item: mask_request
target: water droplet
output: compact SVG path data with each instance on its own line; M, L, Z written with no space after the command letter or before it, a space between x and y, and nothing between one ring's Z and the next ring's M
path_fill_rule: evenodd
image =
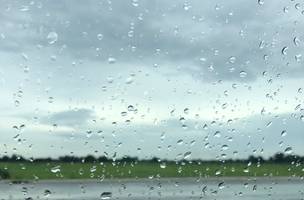
M121 116L123 117L127 116L127 112L123 111L125 112L121 112Z
M191 7L188 2L185 2L183 5L183 9L186 11L188 11Z
M103 192L102 194L101 192L100 199L103 200L108 200L112 198L112 193L110 192Z
M186 152L184 155L184 159L187 159L191 157L191 152L189 151L190 152Z
M300 62L302 57L302 55L301 54L297 54L296 56L295 54L295 58L296 62Z
M265 46L266 45L264 40L262 40L261 42L260 40L259 47L261 49L263 49Z
M129 112L135 111L135 109L133 105L129 105L127 108Z
M19 10L23 12L25 12L29 11L29 6L21 6L21 8Z
M189 127L185 124L182 124L182 128L185 130L189 129L187 128Z
M58 166L52 167L51 170L52 173L59 173L61 171L61 167L59 164Z
M271 121L267 123L266 126L267 128L271 126L272 125L272 121Z
M165 169L166 168L166 164L167 163L164 162L160 163L160 167L161 169Z
M138 7L139 5L139 0L132 0L132 4L134 7Z
M216 170L215 173L216 176L222 175L220 174L222 173L221 170Z
M55 32L50 32L47 36L47 40L49 44L53 44L57 42L58 38L58 34Z
M293 41L295 45L295 46L299 46L301 41L300 40L298 37L294 37Z
M180 120L180 123L184 124L186 120L185 119L184 117L180 117L179 122Z
M258 0L258 4L261 5L265 4L264 3L264 0Z
M244 71L240 71L239 75L240 75L241 78L245 78L247 75L248 74Z
M287 131L285 130L284 129L281 133L281 136L284 137L287 135Z
M54 102L54 98L53 97L49 97L48 99L48 103L53 103Z
M301 6L300 7L300 3L296 3L295 6L296 9L299 10Z
M24 73L28 73L30 70L30 69L26 64L23 68Z
M181 139L177 141L178 146L179 145L182 145L183 144L183 140Z
M17 100L16 99L14 103L17 108L20 104L21 103Z
M216 4L214 9L217 11L220 10L220 5Z
M226 145L222 145L221 149L224 150L228 150L228 145L224 144Z
M225 187L225 183L224 182L220 182L218 185L219 190L220 189L224 189Z
M91 130L87 130L89 131L86 131L86 137L89 138L91 137L93 132Z
M133 77L128 77L125 82L126 84L130 84L133 83L134 80Z
M109 57L108 59L108 63L111 64L112 64L116 63L116 59L113 57Z
M108 78L106 79L108 83L111 83L109 84L113 83L114 80L113 77L109 76L110 77L106 77Z
M185 108L184 111L185 114L189 114L189 108Z
M229 63L234 64L236 60L236 57L232 56L230 57L229 58Z
M102 35L104 34L99 34L101 33L97 34L97 38L98 40L102 40L104 36Z
M287 53L288 47L286 46L284 47L283 47L281 51L282 55L287 55Z
M293 153L292 147L288 147L283 151L287 154L289 154Z
M221 137L220 131L216 131L213 136L219 138Z
M247 167L243 169L244 174L245 173L249 173L249 167L248 169Z
M44 191L44 196L47 197L49 197L51 195L51 191L47 189Z
M97 169L97 167L96 166L92 166L90 169L91 174L92 173L96 171Z
M204 130L207 130L208 129L208 125L206 124L204 124L203 127Z

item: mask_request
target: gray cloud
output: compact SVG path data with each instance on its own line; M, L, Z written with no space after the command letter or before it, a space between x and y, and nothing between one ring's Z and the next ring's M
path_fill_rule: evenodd
M304 151L301 143L303 123L291 115L273 116L249 116L264 105L271 110L278 108L277 112L292 112L289 107L303 102L298 88L302 86L303 80L296 81L288 79L303 77L303 33L304 27L303 14L294 7L295 1L272 0L260 5L255 1L248 2L220 0L215 2L196 0L189 1L177 0L140 0L137 6L132 5L132 1L107 0L71 1L56 0L39 2L27 1L4 1L0 9L0 52L2 56L0 69L1 95L14 97L1 99L1 115L4 126L7 121L14 125L24 123L38 132L48 131L53 128L45 125L69 126L56 130L53 135L41 134L37 138L28 133L27 141L38 144L46 138L58 144L58 149L48 151L51 156L54 150L58 154L65 145L67 154L72 149L79 153L87 153L105 147L106 151L135 154L146 156L154 153L161 157L173 157L186 151L192 151L194 157L220 156L223 152L221 148L223 144L229 144L228 156L232 156L234 151L238 151L240 157L245 157L255 150L268 156L277 151L283 151L286 146L291 145L297 154ZM182 110L187 106L211 116L248 116L230 124L217 119L215 125L208 121L188 119L181 123L178 118L168 118L171 106ZM142 108L137 115L120 116L132 104ZM96 118L95 114L104 111L103 116L109 124L87 123ZM53 44L49 44L46 38L50 32L56 32L59 39ZM126 125L111 125L111 121L123 121L128 118L137 123ZM73 108L94 107L94 110L85 109L58 111L68 107ZM252 87L245 84L231 87L234 82L250 82ZM41 126L35 126L33 120L37 115ZM108 63L108 57L114 57L117 61L113 64ZM154 117L162 121L157 125L152 124ZM283 138L279 135L285 128L288 134ZM12 136L2 136L8 144L11 140ZM86 136L87 129L94 132L90 138ZM265 79L259 80L263 71L267 71ZM175 144L180 139L184 140L183 146ZM77 148L87 142L86 150ZM126 79L132 76L133 83L126 83ZM215 131L220 131L220 137L214 137ZM19 100L20 105L15 107L15 98ZM289 7L289 12L283 13L284 7ZM245 71L244 78L240 77L240 71ZM269 121L273 121L271 126L264 127ZM219 84L210 84L219 80L224 80ZM287 52L282 52L283 47L288 47ZM98 39L97 34L102 34L102 40ZM141 118L149 122L141 124ZM101 135L96 134L99 129L103 131ZM201 128L206 122L208 129ZM280 147L278 143L283 140L284 144ZM153 151L160 146L162 151ZM228 105L225 111L222 105ZM70 128L76 132L70 134ZM51 96L53 103L48 102ZM162 134L166 135L162 142ZM119 150L119 142L123 144ZM271 83L270 78L276 79ZM197 141L191 146L193 140Z
M46 123L52 125L52 124L56 124L60 126L70 126L75 127L85 125L91 118L91 120L94 119L94 112L93 110L85 109L78 109L76 110L72 110L64 111L52 114L50 116L46 117L44 117L41 121L42 123Z
M300 33L304 28L304 24L298 20L296 30L294 31L294 19L299 13L295 11L291 14L283 13L282 9L287 4L283 1L269 1L262 6L253 1L247 3L220 1L216 3L210 2L192 1L188 3L191 8L187 11L183 9L185 1L172 1L162 2L155 0L151 1L140 1L138 7L134 7L129 1L114 1L110 2L104 1L91 1L72 3L68 1L61 1L57 3L49 2L28 6L29 10L25 12L20 11L20 5L12 3L9 11L0 12L3 19L2 25L7 36L3 41L2 50L14 50L20 51L23 47L28 49L39 44L46 49L54 49L58 50L64 46L62 53L78 59L96 60L105 63L110 56L117 58L119 64L130 63L140 63L150 67L156 62L161 65L173 67L181 66L184 72L193 74L198 78L207 81L217 79L243 81L253 80L265 70L275 74L277 69L284 69L287 63L292 66L286 76L293 77L302 74L301 65L303 61L295 61L295 56L301 54L302 50L293 44L293 38L297 36L302 39ZM49 45L45 39L50 30L58 33L58 42L54 45ZM285 46L289 47L287 55L281 55L281 49ZM240 78L240 71L246 71L248 75L244 78ZM99 41L96 34L103 34L103 39ZM231 56L235 57L235 61L228 61ZM268 55L268 61L263 60L264 55ZM136 50L132 50L132 46L136 47ZM13 31L17 34L9 34ZM259 48L261 41L263 45ZM97 47L101 51L96 51ZM206 57L206 61L201 60Z

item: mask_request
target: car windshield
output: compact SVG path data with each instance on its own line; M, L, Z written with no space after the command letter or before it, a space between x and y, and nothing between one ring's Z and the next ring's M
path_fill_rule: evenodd
M274 199L303 199L304 151L304 71L302 58L304 35L304 3L297 0L256 0L250 1L228 0L96 0L80 1L58 0L2 0L0 10L0 199L153 199Z

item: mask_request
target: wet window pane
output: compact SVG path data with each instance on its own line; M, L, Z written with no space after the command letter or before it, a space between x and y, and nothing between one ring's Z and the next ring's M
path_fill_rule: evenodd
M14 1L2 0L0 8L0 194L1 199L205 199L303 199L304 125L304 80L303 55L304 2L293 0L216 1L186 0L100 0L78 1L59 0L49 1Z

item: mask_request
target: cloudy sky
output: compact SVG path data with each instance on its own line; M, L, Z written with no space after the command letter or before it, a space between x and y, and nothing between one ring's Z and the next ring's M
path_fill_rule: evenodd
M96 156L120 157L126 155L148 158L154 156L173 159L192 158L210 159L229 158L243 158L253 154L267 157L279 151L304 155L304 60L302 56L304 44L304 6L295 1L275 0L256 1L226 0L207 1L195 0L182 1L178 0L111 0L71 1L5 1L1 1L0 14L0 156L18 154L37 157L67 155L83 155L92 154Z

